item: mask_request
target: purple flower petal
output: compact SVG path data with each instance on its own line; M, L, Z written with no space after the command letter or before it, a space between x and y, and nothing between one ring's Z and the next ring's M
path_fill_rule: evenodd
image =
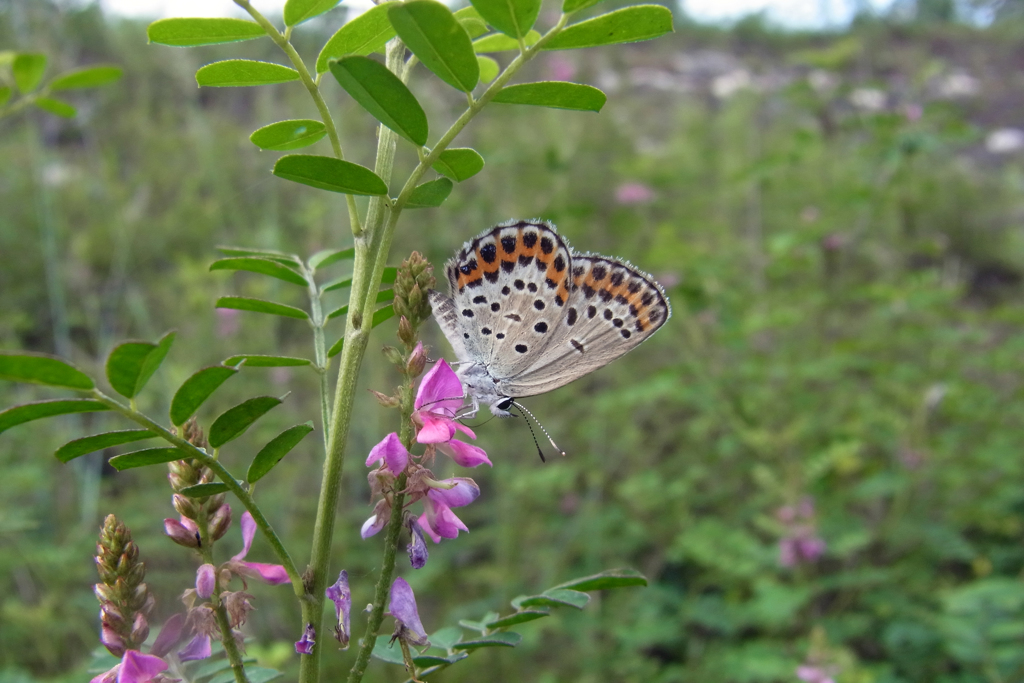
M391 587L390 596L389 613L407 629L416 638L409 638L410 642L416 645L423 645L427 643L428 639L419 617L414 594L411 588L405 580L400 577L395 579Z
M493 466L484 450L476 446L457 440L453 439L445 443L439 443L438 448L445 453L461 466L470 468L485 464Z
M313 650L315 643L315 630L312 624L307 624L303 634L299 641L295 642L295 647L296 653L304 655L309 655L313 654Z
M211 656L211 640L209 635L196 635L182 650L178 652L178 656L181 661L193 661L207 658Z
M197 571L196 582L196 591L199 597L205 600L209 598L214 592L216 585L216 570L213 565L208 563L200 566Z
M242 516L240 522L243 540L243 550L232 558L234 560L243 560L249 551L255 535L257 527L255 522L250 512L246 511Z
M148 683L158 674L167 669L168 665L159 657L142 653L134 650L127 650L123 658L117 679L118 683Z
M431 488L427 494L433 500L443 503L449 507L461 507L472 503L480 494L480 490L475 481L469 478L458 477L442 480L442 483L455 485L452 489L436 488Z
M449 507L443 503L435 501L428 496L425 500L427 526L439 536L445 538L456 538L460 530L468 532L468 529Z
M396 433L392 432L372 449L366 461L368 467L383 460L391 472L397 476L405 470L409 459L409 454Z
M415 409L419 410L425 407L430 411L444 415L454 415L464 402L465 391L460 380L444 359L440 359L426 375L420 384L414 404Z
M341 570L338 579L333 585L328 587L325 592L326 597L335 603L337 627L336 636L343 648L347 649L351 632L350 625L351 592L349 587L347 571Z
M428 412L421 412L419 415L422 426L417 434L417 442L422 444L441 443L447 442L453 438L456 432L455 423L451 419Z
M191 529L180 521L172 518L166 518L164 521L165 534L178 544L187 547L196 548L199 544L199 537L196 529L190 520L182 519L189 522L193 528Z
M177 643L180 639L182 634L184 623L184 616L179 613L170 617L164 624L150 649L150 654L160 657L166 656Z
M409 525L411 538L410 542L407 547L411 565L413 569L419 569L424 567L429 557L429 553L426 544L423 530L417 522L414 521Z
M239 573L249 577L258 579L270 585L278 585L290 582L290 579L285 568L281 565L250 562L240 562Z
M441 542L441 536L436 533L430 525L427 514L425 511L417 520L418 526L428 534L436 545Z

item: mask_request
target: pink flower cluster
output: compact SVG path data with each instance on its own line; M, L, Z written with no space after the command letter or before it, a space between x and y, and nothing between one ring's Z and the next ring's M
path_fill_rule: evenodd
M458 477L439 480L423 465L431 463L436 451L441 451L462 467L474 467L491 463L483 449L456 438L460 432L475 440L475 433L454 419L463 402L464 388L455 373L442 358L423 378L415 398L412 420L416 430L416 442L427 447L422 456L412 456L404 446L396 433L389 434L371 450L366 462L368 467L377 466L369 475L371 489L377 501L373 513L362 526L361 536L367 538L379 532L390 521L397 478L404 472L407 476L406 483L407 505L422 501L424 509L413 527L413 543L409 546L414 565L425 563L426 553L422 543L417 546L417 525L438 544L442 538L456 538L460 532L469 530L453 511L474 501L480 495L479 487L471 478Z
M797 506L787 505L777 509L776 517L784 526L784 534L779 541L779 563L782 567L791 568L801 564L811 564L818 560L824 553L827 547L825 541L817 535L813 500L806 496Z

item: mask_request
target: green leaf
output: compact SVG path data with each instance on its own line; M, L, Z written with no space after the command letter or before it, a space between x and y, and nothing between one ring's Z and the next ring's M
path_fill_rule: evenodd
M508 51L518 51L520 48L518 40L499 33L495 33L479 39L473 42L473 47L476 53L482 53ZM540 34L536 31L530 31L524 39L525 44L529 47L536 43L540 38Z
M421 147L426 144L428 135L428 124L426 115L415 97L402 81L384 65L368 57L362 56L349 56L330 62L330 71L349 95L381 123L408 140Z
M17 53L13 59L12 70L15 82L20 92L26 93L36 88L41 81L47 64L47 58L45 54L35 53Z
M383 48L387 42L396 35L388 17L390 6L382 4L372 8L343 25L327 42L318 56L316 64L317 74L328 72L328 61L349 55L368 55Z
M636 5L613 11L569 26L544 45L544 50L571 49L649 40L673 31L671 11L664 6L656 5Z
M328 358L332 358L341 352L344 342L344 335L329 348L327 354Z
M494 59L478 54L477 58L480 68L480 80L484 83L489 83L497 77L500 71L500 67Z
M588 8L601 2L603 0L563 0L562 12L566 14Z
M288 26L293 26L333 9L341 0L287 0L283 12L284 23Z
M301 319L308 319L308 314L301 309L286 305L259 299L244 297L221 297L216 303L215 308L222 308L257 312Z
M600 112L607 99L603 92L591 86L559 81L547 81L512 85L501 90L491 101L499 103L520 104L572 110Z
M296 266L300 261L297 256L274 250L268 249L247 248L227 246L217 246L216 249L222 253L229 256L255 256L274 260L287 265Z
M487 647L515 647L521 642L522 638L520 634L513 632L498 632L468 641L464 641L457 643L452 646L454 650L469 650Z
M388 289L384 290L379 290L375 298L375 303L379 303L393 300L395 293L393 289ZM326 320L331 320L346 315L348 311L349 307L347 304L338 308L331 312L326 316Z
M211 395L223 383L238 371L234 368L219 365L205 368L196 372L186 380L176 392L171 402L170 413L171 423L176 426L184 424Z
M262 149L272 151L286 151L305 147L313 144L323 138L326 134L326 127L322 122L307 119L281 121L259 128L250 135L250 141Z
M147 430L126 430L103 433L73 440L60 447L54 454L57 459L65 463L80 456L114 446L146 439L153 438L157 435Z
M228 491L229 487L224 482L213 482L209 483L199 484L184 488L180 492L181 494L191 498L203 498Z
M394 3L389 9L388 15L396 31L409 48L427 68L449 85L465 92L471 92L479 80L479 68L469 36L446 6L434 0L408 0L402 3Z
M115 456L107 462L118 471L155 464L161 464L188 457L188 453L179 449L165 447L145 449Z
M257 23L246 20L230 18L170 18L156 21L150 24L146 31L150 42L171 46L186 47L243 41L266 36L264 29Z
M107 378L113 388L120 394L130 399L138 395L166 357L174 340L175 332L169 332L158 343L142 342L125 342L116 347L109 355L106 366Z
M376 640L373 649L371 653L373 657L385 662L395 664L404 664L401 648L392 644L390 635L379 635Z
M121 67L112 65L100 65L74 70L58 76L49 84L50 90L60 90L96 87L116 81L121 78L123 71Z
M196 73L196 81L200 87L230 87L267 85L295 81L301 79L297 70L275 63L241 59L232 59L212 63L201 67Z
M12 381L33 383L79 390L92 390L95 386L93 380L80 370L62 359L44 354L0 352L0 378Z
M422 184L414 188L410 194L404 208L412 209L417 208L428 208L440 206L445 201L452 191L453 183L449 178L440 178Z
M462 636L462 629L455 626L451 626L440 629L429 636L431 646L445 650L449 650L453 645L461 640Z
M7 86L0 86L0 107L7 103L11 96L13 91L11 87Z
M635 586L644 586L648 585L647 579L637 571L630 569L612 569L591 576L574 579L549 589L546 593L551 593L558 589L569 589L577 591L606 590L606 589Z
M525 37L532 28L538 16L541 5L541 0L471 0L473 6L480 14L486 22L501 32L513 38Z
M293 269L283 265L279 262L257 257L230 257L212 262L209 271L224 270L242 270L266 275L294 284L302 286L308 286L307 280Z
M331 157L310 155L288 155L280 158L274 166L273 173L279 177L321 189L345 194L364 195L387 195L387 184L371 170L359 165Z
M254 483L265 475L307 435L314 429L311 421L306 423L294 426L286 430L267 443L256 455L248 470L246 479L250 484Z
M474 39L490 31L483 18L475 8L471 5L461 8L453 13L456 18L466 31L469 36Z
M549 616L551 614L546 610L522 610L487 624L488 629L494 629L503 628Z
M107 406L100 402L90 399L53 399L34 402L13 407L0 412L0 433L20 424L35 420L58 415L87 412L97 412L109 410Z
M244 360L245 362L245 367L286 367L307 366L313 364L310 360L303 358L279 356L259 355L247 354L249 355L237 355L230 357L222 363L227 366L236 367Z
M554 607L569 606L578 609L582 609L590 602L590 597L587 593L566 589L552 589L540 595L530 596L523 596L514 600L512 604L517 609L524 607Z
M245 401L229 409L219 416L210 427L208 441L213 448L219 448L242 434L257 420L270 410L283 402L279 399L271 396L260 396Z
M395 316L393 304L375 311L371 323L371 328L379 325Z
M55 115L65 118L72 118L76 115L77 111L73 106L55 98L43 97L37 97L33 102L37 107Z
M355 247L338 250L325 250L315 253L309 260L309 266L314 270L327 267L343 260L353 259L355 254Z
M486 624L499 618L499 614L493 611L489 611L478 621L469 620L463 619L458 622L460 626L467 629L479 631L480 633L484 633L487 629Z
M444 150L439 156L438 160L431 166L435 171L457 182L461 182L473 176L483 169L485 162L481 155L471 148L456 148Z

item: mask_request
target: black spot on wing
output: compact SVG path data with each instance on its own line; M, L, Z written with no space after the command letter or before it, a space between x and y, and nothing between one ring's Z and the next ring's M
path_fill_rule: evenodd
M482 259L488 264L493 263L497 255L495 246L492 242L480 248L480 254Z
M516 249L516 238L513 234L509 236L505 236L501 238L501 242L502 248L505 253L509 254L513 253Z
M523 243L526 248L532 249L536 243L538 238L537 233L532 231L530 232L525 232L523 235Z

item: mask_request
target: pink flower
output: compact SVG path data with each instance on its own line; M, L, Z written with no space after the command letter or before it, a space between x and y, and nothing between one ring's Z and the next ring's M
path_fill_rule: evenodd
M90 683L148 683L156 678L159 674L167 669L168 665L159 657L152 655L147 655L135 650L127 650L119 663L109 670L91 679Z
M620 204L626 205L647 203L653 199L655 195L652 189L642 183L634 182L628 182L619 185L616 189L615 194L615 201Z
M371 449L369 456L366 461L366 466L371 467L375 463L383 463L392 474L397 476L405 470L409 459L409 453L402 444L396 432L391 432L383 440Z
M574 77L576 70L574 64L563 57L555 55L548 58L547 63L547 69L551 79L558 81L569 81Z
M824 667L805 665L798 666L796 673L798 678L806 683L834 683L833 674Z
M209 635L198 634L181 650L178 652L178 656L181 661L194 661L208 658L212 655L211 638Z
M168 518L164 519L165 534L174 542L185 547L196 548L199 546L200 534L199 536L198 528L192 520L182 516L179 521L172 518Z
M243 550L237 554L226 564L237 573L250 578L256 578L270 585L278 585L290 582L286 569L281 565L250 562L243 561L250 549L257 527L251 514L247 510L241 517L241 525L243 540Z
M217 322L217 328L216 333L218 337L223 338L234 336L240 330L240 312L235 309L216 308L215 311Z
M460 431L475 439L473 431L455 420L456 413L463 404L465 393L461 382L445 360L441 358L427 374L420 384L414 404L413 422L418 426L417 442L423 444L433 444L462 467L475 467L481 464L492 464L483 449L453 438Z
M205 600L211 597L216 587L216 570L213 565L208 563L200 566L197 571L196 584L196 592L199 597Z
M397 625L395 633L395 638L401 638L414 645L420 646L428 644L428 637L420 620L414 594L411 588L405 580L400 577L395 579L391 587L390 596L389 613L396 619Z
M425 511L417 521L436 544L443 538L456 538L460 530L468 532L468 527L452 512L451 507L462 507L474 501L480 495L479 487L470 478L452 478L439 483L453 485L449 488L430 488L424 501Z

